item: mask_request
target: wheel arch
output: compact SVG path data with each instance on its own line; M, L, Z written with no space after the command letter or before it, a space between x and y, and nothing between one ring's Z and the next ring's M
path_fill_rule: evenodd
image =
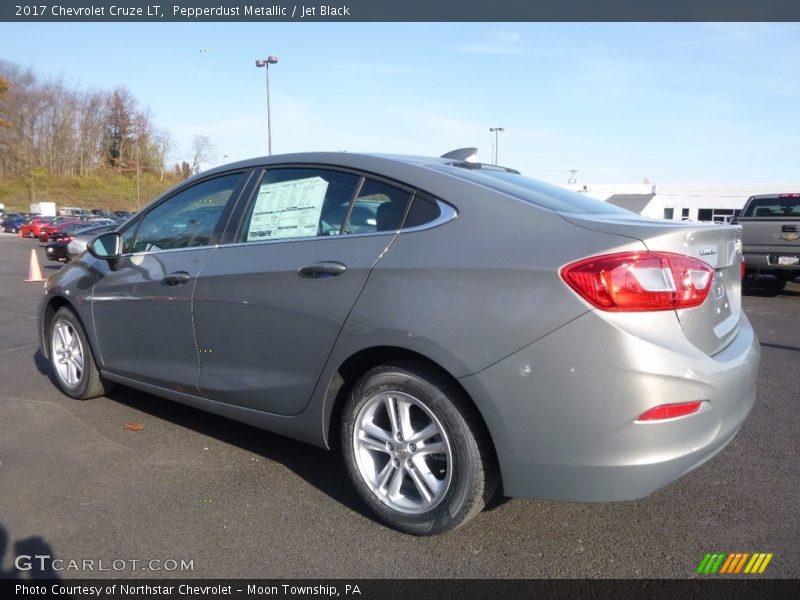
M374 346L357 351L342 362L327 382L324 398L323 415L323 426L324 444L329 450L338 446L342 415L347 397L352 387L363 375L376 366L387 364L413 363L436 371L457 386L479 419L479 426L483 428L491 445L491 450L496 462L496 448L487 424L478 406L467 391L451 373L435 361L424 355L406 348L391 346ZM502 489L502 476L497 466L497 475L501 478L499 488Z
M69 308L79 322L83 329L88 342L93 346L90 349L96 358L98 355L95 351L93 338L90 331L87 328L79 312L69 300L63 296L55 295L49 299L44 307L42 314L42 324L40 333L41 341L40 346L44 357L50 359L50 345L48 339L49 332L56 314L61 308L65 307Z

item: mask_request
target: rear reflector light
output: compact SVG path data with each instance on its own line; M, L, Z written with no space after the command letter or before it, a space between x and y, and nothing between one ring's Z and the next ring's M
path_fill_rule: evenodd
M746 276L746 262L744 258L742 258L741 265L741 279L744 280Z
M691 257L672 253L671 252L630 252L604 255L578 261L562 267L561 276L567 284L585 300L600 310L618 312L671 310L700 306L705 300L711 287L714 271L707 263Z
M650 409L637 417L636 421L652 421L676 418L692 414L698 412L702 404L702 401L691 401L693 402L677 403L660 405Z

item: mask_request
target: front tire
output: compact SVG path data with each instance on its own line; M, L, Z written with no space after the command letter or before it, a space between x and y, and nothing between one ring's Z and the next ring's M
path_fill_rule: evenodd
M111 386L102 380L82 325L73 311L66 307L62 307L55 313L49 334L49 351L51 363L59 388L67 395L77 399L85 400L106 394Z
M348 473L359 494L374 513L390 527L415 535L435 535L458 527L478 514L494 493L498 479L494 456L488 434L474 408L454 381L435 370L415 364L407 363L376 367L364 375L352 389L344 409L341 436L343 456Z

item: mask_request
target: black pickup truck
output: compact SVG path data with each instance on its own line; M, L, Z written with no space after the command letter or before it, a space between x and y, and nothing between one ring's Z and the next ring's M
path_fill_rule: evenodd
M742 226L742 236L743 252L746 263L746 274L752 278L758 276L768 276L774 279L774 283L781 288L788 282L800 276L800 192L780 194L757 195L749 198L742 211L735 221Z

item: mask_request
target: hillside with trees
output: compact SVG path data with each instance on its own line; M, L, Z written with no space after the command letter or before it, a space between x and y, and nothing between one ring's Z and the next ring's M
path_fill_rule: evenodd
M56 201L59 205L136 210L138 201L142 207L166 189L197 171L207 158L211 143L204 135L195 137L195 157L192 165L185 161L169 166L170 157L176 146L168 129L156 127L150 109L141 107L131 91L123 86L108 90L75 90L60 80L42 81L30 71L0 60L0 202L5 204L7 210L26 210L32 201Z

